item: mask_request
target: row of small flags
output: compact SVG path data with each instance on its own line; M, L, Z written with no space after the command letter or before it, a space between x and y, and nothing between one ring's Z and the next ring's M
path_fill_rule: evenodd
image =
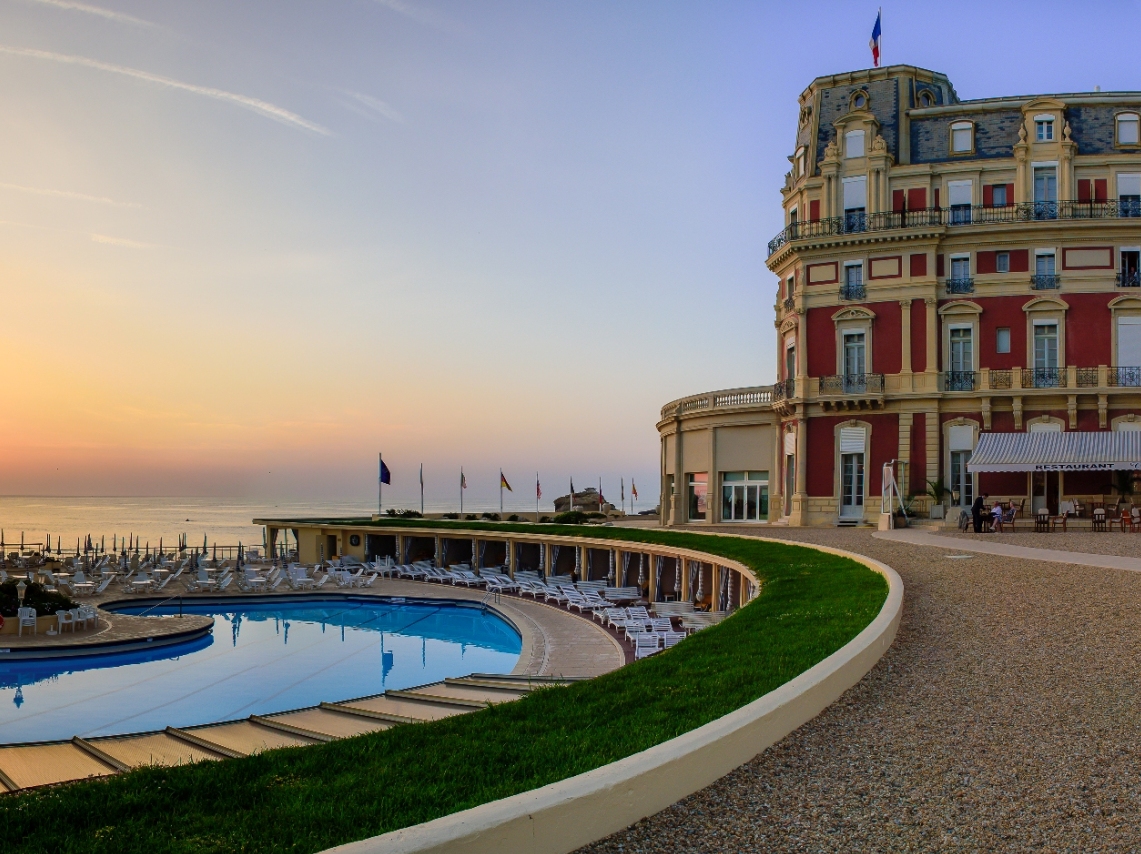
M384 461L381 453L378 457L379 465L379 486L391 485L392 479L391 471ZM501 509L502 507L502 491L514 492L502 469L499 470L499 486L501 497ZM538 473L536 473L535 490L536 503L542 498L542 489ZM465 474L461 466L460 475L461 505L463 492L468 486ZM419 481L422 503L423 499L424 480L423 465L421 463L419 473ZM631 496L633 500L639 499L635 481L631 478ZM620 481L621 501L625 502L626 496L624 478ZM572 476L570 480L570 492L572 503L575 490ZM599 486L599 497L602 501L601 480Z

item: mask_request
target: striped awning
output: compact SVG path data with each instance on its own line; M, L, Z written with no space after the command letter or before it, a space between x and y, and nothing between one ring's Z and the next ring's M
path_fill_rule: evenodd
M982 433L968 464L968 471L976 472L1141 470L1141 431L1117 432L1039 432L1017 433Z

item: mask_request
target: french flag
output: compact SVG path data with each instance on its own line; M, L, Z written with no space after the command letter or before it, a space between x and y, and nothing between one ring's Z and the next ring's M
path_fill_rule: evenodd
M880 67L881 37L881 20L882 10L877 10L877 18L871 36L869 44L872 54L874 67Z

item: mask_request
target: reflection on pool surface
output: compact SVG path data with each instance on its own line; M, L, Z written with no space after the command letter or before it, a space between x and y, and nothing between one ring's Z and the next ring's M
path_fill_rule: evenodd
M0 744L136 732L234 719L374 694L476 672L507 673L516 665L522 642L514 628L491 612L451 604L395 603L366 599L330 598L259 604L238 601L219 604L186 603L184 613L212 615L216 619L213 636L156 650L84 658L0 663ZM133 605L114 609L122 613L140 613L146 607ZM177 614L177 604L148 614Z

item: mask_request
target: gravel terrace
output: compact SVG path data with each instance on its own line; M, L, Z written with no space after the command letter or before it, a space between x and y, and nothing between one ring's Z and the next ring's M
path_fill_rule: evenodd
M931 532L950 537L995 542L1019 546L1129 557L1141 557L1141 535L1121 532L1117 530L1106 532L1074 532L1036 533L1031 530L1000 534L985 534L963 533L956 530L939 530Z
M764 851L1116 851L1141 849L1141 728L1137 719L1141 664L1135 654L1141 640L1141 573L975 555L966 559L947 559L951 551L873 539L870 530L776 528L757 534L841 547L879 559L897 569L905 584L904 612L898 637L879 665L824 713L719 782L628 829L581 850L608 854ZM1080 543L1062 536L1015 534L1015 544L1082 550ZM1104 544L1141 542L1125 535L1098 534Z

